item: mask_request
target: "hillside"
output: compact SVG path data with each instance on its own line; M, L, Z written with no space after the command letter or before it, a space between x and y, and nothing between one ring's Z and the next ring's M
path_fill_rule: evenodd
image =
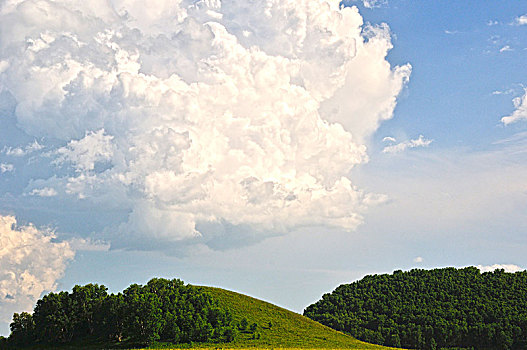
M365 343L313 321L304 316L254 298L234 292L218 288L208 287L199 287L204 291L208 292L219 304L223 308L231 311L234 322L239 323L245 318L251 326L254 322L258 325L255 333L247 332L239 334L234 342L222 345L226 347L242 348L247 347L270 348L320 348L343 349L385 349L384 347ZM260 334L260 339L252 339L256 333Z
M349 349L382 349L382 346L367 344L311 320L303 316L257 299L237 293L217 288L188 285L177 279L170 280L154 278L145 285L132 284L119 294L108 294L105 286L94 284L74 287L72 292L49 293L38 300L33 313L14 314L9 338L0 337L0 349L92 349L169 348L304 348Z
M374 275L367 276L356 282L339 286L334 292L324 295L321 300L306 308L305 315L326 325L372 343L409 348L428 349L453 348L500 349L527 349L527 271L507 273L503 270L481 273L475 266L461 269L449 268L429 270L416 269L406 272L396 271L392 274Z

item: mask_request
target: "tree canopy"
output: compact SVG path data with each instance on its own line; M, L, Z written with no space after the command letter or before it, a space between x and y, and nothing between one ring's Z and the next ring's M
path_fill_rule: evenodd
M145 285L133 284L119 294L108 294L106 286L94 284L74 287L72 292L50 293L38 300L33 313L15 313L11 325L11 334L5 343L14 348L39 344L65 344L82 341L123 341L133 344L148 345L156 341L163 341L175 343L196 342L233 341L235 333L235 328L228 310L221 309L211 296L197 287L186 285L180 280L176 279L171 280L154 278Z
M330 327L347 333L361 340L383 345L419 349L454 348L500 349L527 349L527 271L508 273L501 269L491 272L481 273L475 266L461 269L449 268L429 270L416 269L406 272L396 271L392 274L370 275L356 282L339 286L331 293L323 295L322 299L306 308L303 315Z

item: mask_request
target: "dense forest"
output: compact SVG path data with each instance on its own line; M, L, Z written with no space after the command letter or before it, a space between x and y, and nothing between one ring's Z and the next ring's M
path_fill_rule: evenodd
M26 312L14 314L9 338L3 340L0 348L16 348L41 344L78 344L84 342L109 342L139 345L148 345L156 341L164 341L174 343L205 342L228 342L234 340L236 328L232 323L232 318L228 310L221 309L210 295L197 287L186 285L178 279L169 280L156 278L151 280L145 285L132 284L120 294L108 294L105 286L94 284L74 287L72 292L49 293L39 300L32 315Z
M406 272L396 271L392 274L370 275L357 282L340 286L330 294L325 294L321 300L305 309L304 315L335 329L345 332L361 340L373 343L398 347L423 349L456 348L491 349L527 349L527 272L507 273L503 270L481 273L475 266L461 269L449 268L429 270L416 269Z

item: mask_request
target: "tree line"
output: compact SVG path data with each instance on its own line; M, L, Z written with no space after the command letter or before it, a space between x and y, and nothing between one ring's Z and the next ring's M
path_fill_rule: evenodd
M430 270L414 269L408 272L396 271L392 274L370 275L356 282L339 286L332 293L326 294L321 299L304 310L304 315L337 330L345 332L363 341L389 346L422 349L458 348L471 349L527 349L527 272L506 273L503 269L482 273L475 266L460 269L448 268Z
M41 344L55 345L64 344L76 344L84 342L108 342L141 345L149 345L157 341L176 343L205 342L229 342L234 340L238 328L233 323L230 312L219 307L212 297L197 287L186 285L180 280L176 279L171 280L154 278L145 285L133 284L119 294L108 294L105 285L89 284L82 286L75 286L71 292L50 293L38 300L32 314L24 312L14 314L10 327L11 332L8 338L4 338L0 348L16 348Z

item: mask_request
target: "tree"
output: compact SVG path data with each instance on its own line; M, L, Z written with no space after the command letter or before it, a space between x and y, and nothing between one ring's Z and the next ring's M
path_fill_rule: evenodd
M96 329L96 323L98 315L101 311L102 305L104 300L107 296L107 289L104 285L90 284L83 286L77 285L73 287L73 292L69 296L72 300L72 311L71 320L74 326L75 337L80 338L91 335L93 335Z
M431 338L429 348L431 350L436 350L437 348L437 344L434 338Z
M236 337L237 333L235 329L231 327L227 327L224 331L223 334L224 340L227 342L233 342Z
M346 332L362 340L376 342L385 345L397 346L394 334L398 334L401 348L434 348L434 342L437 348L497 348L508 349L512 347L518 348L527 343L527 272L507 273L502 269L491 272L481 273L475 266L461 269L447 268L430 270L414 269L406 272L396 271L391 275L386 274L366 276L360 281L337 287L334 292L324 295L321 300L305 309L304 314L311 318L337 330Z
M51 343L65 343L71 341L73 334L74 324L71 313L72 307L68 292L62 292L58 293L50 293L38 301L33 314L33 319L35 323L35 337L38 342Z
M24 342L32 346L46 342L52 346L79 340L124 340L136 345L148 345L157 340L179 343L222 341L233 341L236 335L230 312L220 308L215 300L199 288L188 285L177 279L170 280L154 278L145 285L133 284L121 293L108 295L105 286L94 284L74 287L72 292L51 293L38 300L33 315L25 313L14 315L9 343L15 345ZM247 328L247 319L244 326Z
M127 336L142 344L148 345L160 338L160 332L163 325L161 303L157 295L134 283L123 292L126 307L125 318L125 331Z
M102 301L101 306L97 313L95 318L96 322L96 329L95 333L103 339L115 340L120 341L123 339L123 335L125 324L125 318L127 306L124 301L123 293L118 293L117 295L111 294Z
M248 321L245 317L240 321L239 325L239 329L242 331L246 331L248 326Z
M4 350L5 349L7 350L9 345L8 344L8 338L4 337L5 336L0 336L0 350Z
M32 315L26 312L20 313L22 314L14 313L12 322L10 326L11 333L9 337L9 343L16 345L23 346L31 344L35 338L35 326Z
M397 334L392 334L390 337L390 344L388 345L395 347L401 347L401 341L399 335L399 334L395 333Z

